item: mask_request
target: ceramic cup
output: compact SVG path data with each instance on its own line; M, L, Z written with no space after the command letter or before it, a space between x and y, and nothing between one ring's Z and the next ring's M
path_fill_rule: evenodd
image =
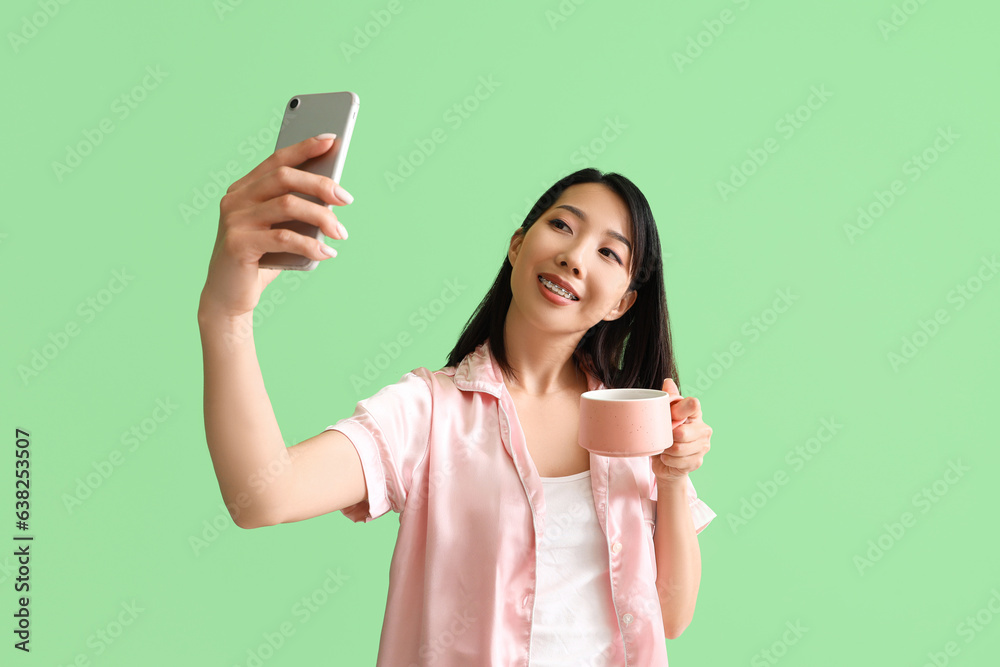
M673 444L672 429L685 420L671 420L670 405L685 397L658 390L637 388L617 388L584 392L581 396L579 432L579 445L596 454L613 457L650 456L661 452Z

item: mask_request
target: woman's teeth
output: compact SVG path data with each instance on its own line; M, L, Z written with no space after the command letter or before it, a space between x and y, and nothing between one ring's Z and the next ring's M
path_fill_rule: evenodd
M570 300L579 300L569 292L540 276L539 279L542 284L551 291Z

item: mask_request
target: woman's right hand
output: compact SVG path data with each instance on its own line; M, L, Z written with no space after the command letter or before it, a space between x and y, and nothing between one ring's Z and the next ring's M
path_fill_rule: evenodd
M221 199L219 228L199 306L199 315L208 314L236 317L252 311L256 306L264 289L279 273L279 269L261 269L259 259L267 252L290 252L320 261L332 256L324 252L325 243L289 229L270 229L272 224L289 220L298 220L315 225L329 238L346 239L347 232L330 209L290 193L295 192L314 196L332 205L344 206L353 199L333 179L295 168L307 160L329 151L337 140L310 138L277 150L246 175L232 184Z

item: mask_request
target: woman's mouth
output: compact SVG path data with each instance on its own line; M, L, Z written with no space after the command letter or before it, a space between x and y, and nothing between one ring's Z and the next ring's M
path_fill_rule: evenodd
M565 301L578 301L579 299L566 290L538 275L538 281L542 286L545 291L556 296Z

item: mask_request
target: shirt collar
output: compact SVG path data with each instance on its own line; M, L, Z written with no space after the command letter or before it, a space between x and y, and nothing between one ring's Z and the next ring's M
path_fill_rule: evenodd
M456 387L464 391L482 391L499 398L504 386L501 369L492 354L488 338L481 343L459 363L453 379ZM592 391L604 388L604 384L587 372L588 390Z

